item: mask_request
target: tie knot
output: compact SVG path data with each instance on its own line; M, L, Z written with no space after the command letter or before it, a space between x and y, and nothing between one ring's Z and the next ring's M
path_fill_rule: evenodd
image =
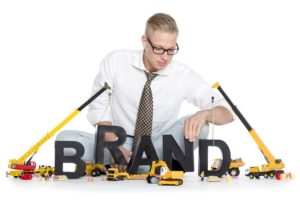
M147 77L147 82L150 83L151 83L151 82L157 75L158 74L150 73L145 71L145 73Z

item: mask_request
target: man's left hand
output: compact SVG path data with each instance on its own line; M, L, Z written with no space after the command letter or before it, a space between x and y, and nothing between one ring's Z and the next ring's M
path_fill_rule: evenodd
M207 122L207 118L209 114L208 112L210 111L206 110L203 110L197 112L185 120L184 126L184 130L185 138L189 140L190 142L194 142L195 140L198 136L202 128Z

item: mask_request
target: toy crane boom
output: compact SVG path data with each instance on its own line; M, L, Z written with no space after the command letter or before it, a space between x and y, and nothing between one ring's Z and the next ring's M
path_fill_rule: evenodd
M64 126L70 121L88 105L95 99L105 91L105 90L110 89L110 86L106 83L105 83L103 88L101 89L91 97L88 100L75 110L68 116L55 127L48 133L42 138L26 152L18 159L13 159L9 161L9 168L16 169L24 170L26 167L26 169L31 166L32 166L33 169L35 166L31 165L31 160L32 158L42 145L52 137ZM31 156L29 160L26 163L25 160L30 156Z
M249 133L254 140L258 146L268 164L266 165L262 165L262 169L261 172L253 173L255 177L259 177L260 175L269 176L274 175L274 172L279 169L283 169L285 166L281 159L275 159L275 158L261 139L257 134L256 132L241 113L238 108L234 105L230 99L221 87L219 83L217 82L211 87L218 89L227 102L231 107L234 112L238 117L249 132Z

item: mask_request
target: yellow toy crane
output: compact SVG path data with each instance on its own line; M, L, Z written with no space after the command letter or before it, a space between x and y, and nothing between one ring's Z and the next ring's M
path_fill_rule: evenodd
M256 132L250 125L245 118L238 109L237 106L235 106L227 95L223 90L218 82L213 85L213 89L214 88L218 89L227 102L231 107L234 112L238 117L249 132L249 133L254 140L258 146L268 164L263 164L260 169L258 166L252 167L250 167L247 171L246 177L247 175L251 179L255 178L254 177L258 179L260 176L264 176L266 178L270 177L273 178L276 174L280 174L285 172L282 170L285 166L281 159L275 159L275 158L260 138Z
M95 99L105 91L105 90L110 89L110 86L106 83L105 83L103 88L101 89L91 97L88 100L75 110L67 117L48 133L34 145L19 158L17 159L12 159L9 161L8 168L13 169L6 174L16 177L20 176L19 177L24 180L28 180L32 179L32 174L33 174L36 167L36 163L32 161L31 160L36 153L42 145L52 137L64 126L70 121L88 105ZM26 162L26 160L30 155L30 157Z
M178 186L183 184L183 180L182 179L184 176L184 172L182 171L171 171L168 167L164 160L160 160L158 161L153 161L149 173L148 177L146 179L148 183L156 183L159 185L167 185Z

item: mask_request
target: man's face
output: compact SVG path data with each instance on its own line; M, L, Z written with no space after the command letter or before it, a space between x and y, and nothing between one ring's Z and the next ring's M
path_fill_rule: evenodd
M166 51L162 54L158 54L154 52L158 52L155 50L161 50L161 51L169 49L169 52L177 48L176 44L177 40L177 33L168 33L160 31L155 31L150 34L148 38L144 35L142 38L143 45L145 50L143 59L146 69L150 71L148 72L153 72L164 69L171 61L174 55L168 55L167 51Z

